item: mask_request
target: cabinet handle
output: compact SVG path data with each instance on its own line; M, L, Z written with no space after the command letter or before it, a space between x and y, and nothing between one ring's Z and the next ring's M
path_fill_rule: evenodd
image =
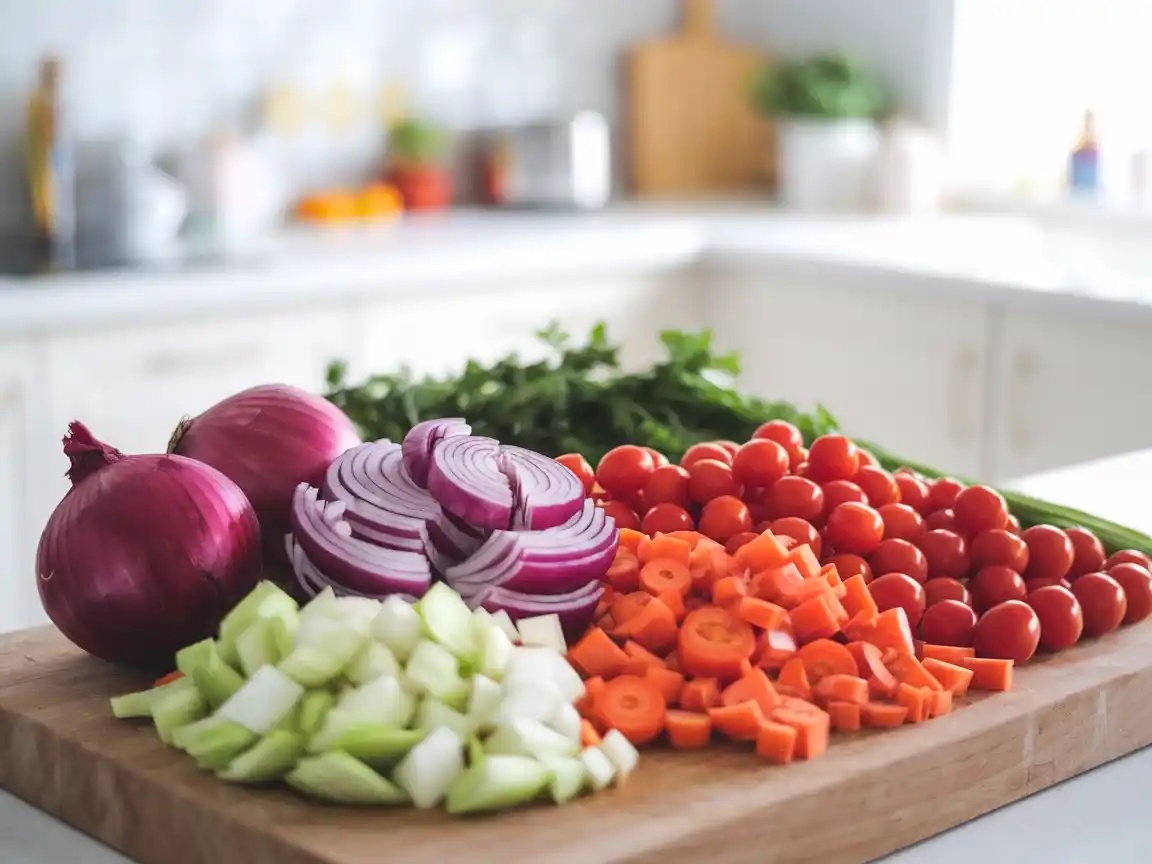
M263 351L259 344L248 344L232 346L216 350L209 350L202 353L184 353L164 352L153 355L146 361L145 365L148 375L169 376L206 371L218 371L242 364L249 363L259 358Z
M975 393L977 376L979 371L980 359L978 352L973 346L964 346L955 353L952 364L950 393L951 399L951 412L950 422L952 435L955 442L961 444L972 443L976 434L976 406L979 400Z
M1025 451L1033 445L1034 439L1028 419L1026 401L1038 368L1038 364L1034 356L1027 352L1017 352L1013 357L1010 367L1006 392L1008 432L1011 446L1017 452Z

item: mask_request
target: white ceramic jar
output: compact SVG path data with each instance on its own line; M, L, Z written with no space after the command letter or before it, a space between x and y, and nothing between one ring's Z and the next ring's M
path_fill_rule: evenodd
M930 130L905 120L894 120L885 124L881 132L875 165L876 201L879 210L883 212L910 215L934 211L939 208L943 194L945 171L943 147L939 139Z
M869 190L878 143L876 124L867 119L853 119L781 118L777 124L777 163L780 203L790 209L811 212L838 211L860 211L868 206Z

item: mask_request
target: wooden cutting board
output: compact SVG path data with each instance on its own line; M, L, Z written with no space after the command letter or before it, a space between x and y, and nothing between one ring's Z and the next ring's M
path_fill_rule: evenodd
M1015 691L971 701L944 718L890 732L837 736L828 754L809 763L767 767L744 748L720 745L698 752L645 751L639 769L624 787L560 808L541 806L488 818L452 819L440 812L345 809L309 804L287 792L246 790L220 783L159 742L149 727L111 718L107 697L146 684L146 680L84 656L49 627L0 637L0 786L146 864L364 864L388 861L547 862L551 864L749 862L764 864L866 862L1152 743L1152 622L1019 669Z
M713 0L686 0L683 29L670 38L637 46L628 57L629 132L634 192L641 197L688 197L753 189L771 177L774 160L770 152L772 140L768 124L749 106L749 82L766 58L752 48L722 42L713 31Z

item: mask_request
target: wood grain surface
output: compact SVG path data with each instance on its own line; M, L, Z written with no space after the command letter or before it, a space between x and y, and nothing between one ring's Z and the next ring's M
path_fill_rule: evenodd
M438 811L347 809L311 804L285 791L248 790L226 785L197 770L188 758L163 746L147 724L114 720L107 705L109 696L146 685L148 680L83 655L50 627L0 636L0 786L145 864L357 864L388 861L549 862L573 864L604 862L831 864L871 860L1152 743L1152 624L1121 632L1018 670L1015 691L979 699L938 720L889 732L836 736L828 754L812 763L767 767L745 748L717 745L701 753L646 750L639 769L624 787L560 808L542 806L485 818L453 819Z

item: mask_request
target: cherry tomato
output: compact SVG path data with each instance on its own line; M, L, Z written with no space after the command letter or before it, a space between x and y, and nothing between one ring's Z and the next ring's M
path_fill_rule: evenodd
M972 600L971 595L967 588L958 580L946 577L929 580L925 585L926 601L929 607L944 600L954 600L972 607Z
M951 509L946 508L931 512L925 519L925 527L929 530L947 530L959 534L960 530L959 526Z
M1026 589L1029 593L1042 587L1055 586L1067 588L1071 588L1071 582L1064 578L1056 578L1048 576L1049 577L1038 577L1031 579L1026 579L1025 582Z
M641 523L639 518L633 510L623 502L606 500L597 502L597 506L602 507L606 513L614 519L618 529L624 529L641 530Z
M650 447L643 448L648 451L652 456L655 462L657 468L670 464L670 460L662 452Z
M823 493L820 487L809 479L790 475L784 477L770 488L767 495L767 505L774 518L780 518L786 516L797 516L811 522L820 519L824 513L825 505Z
M884 539L869 556L868 560L873 572L882 574L891 572L904 573L918 583L924 583L928 577L928 563L922 551L910 542L899 538Z
M638 516L643 517L649 508L642 489L619 495L615 499L621 501L629 506Z
M929 485L928 506L930 511L952 508L956 498L965 485L951 477L941 477Z
M745 444L735 453L732 465L734 475L737 481L747 486L770 487L788 473L790 463L787 451L777 442L767 439L755 439Z
M1010 533L1020 537L1022 532L1021 525L1018 518L1010 514L1009 516L1008 523L1004 528Z
M989 609L978 619L972 640L978 657L1010 659L1017 664L1023 664L1033 656L1039 644L1040 624L1037 614L1028 604L1020 600L1008 600Z
M929 488L924 481L912 474L898 471L894 476L894 481L900 490L901 502L913 508L923 516L929 512L928 508Z
M926 608L926 602L924 590L921 584L903 573L893 572L876 577L867 587L881 612L898 607L905 609L910 626L915 627L919 622Z
M590 496L596 483L596 477L592 467L582 454L576 453L570 453L559 456L556 460L574 473L580 480L584 488L586 496Z
M967 537L983 531L1001 529L1007 524L1008 508L1006 501L998 492L986 486L977 486L966 487L958 493L952 507L956 520Z
M892 475L883 469L873 465L867 465L859 468L852 480L864 491L871 506L878 508L887 505L900 503L902 499L900 489Z
M1074 550L1072 542L1063 530L1049 525L1038 525L1025 530L1022 536L1029 549L1029 565L1023 573L1025 579L1044 577L1062 578L1068 574L1074 559Z
M861 468L869 466L877 466L879 463L875 456L869 451L858 447L858 451L859 464Z
M807 470L807 465L809 457L809 452L807 448L802 447L796 450L789 451L790 469L793 473L803 476Z
M1036 613L1040 622L1040 647L1049 652L1056 652L1074 645L1079 639L1083 631L1084 621L1080 604L1075 595L1068 589L1057 585L1039 587L1028 594L1026 601Z
M840 435L825 435L815 440L809 449L809 470L816 481L823 482L838 480L851 480L859 469L858 447L849 439Z
M752 531L742 532L731 537L725 542L725 550L729 555L733 555L744 545L757 539L759 534Z
M681 457L680 465L689 470L696 462L703 460L716 460L728 465L732 463L733 459L732 454L725 448L715 443L701 443L690 446Z
M669 503L682 507L686 506L689 500L688 492L689 472L681 466L668 464L657 467L648 478L643 490L645 503L650 507L654 507L660 504Z
M1008 567L1018 572L1024 572L1029 562L1029 552L1027 544L1020 538L1002 529L992 529L976 534L969 543L969 551L972 569L978 570L986 566L997 565Z
M838 480L825 483L821 486L824 496L826 510L830 512L841 504L851 501L868 504L868 500L863 490L852 481L844 480Z
M1107 573L1123 588L1127 602L1127 609L1122 623L1126 625L1142 621L1152 613L1152 571L1138 564L1127 562L1121 562L1110 568Z
M1137 550L1128 549L1115 552L1105 562L1105 570L1109 570L1114 566L1121 563L1134 563L1152 571L1152 560L1144 553Z
M770 529L771 522L768 520L761 520L754 524L752 531L758 535Z
M763 424L754 431L751 437L755 439L765 439L772 440L784 447L789 452L803 448L803 436L796 426L784 420L772 420Z
M689 531L694 530L696 526L691 515L684 507L671 503L660 503L650 509L644 516L640 524L640 530L646 534L667 533L684 530Z
M870 506L856 502L849 502L839 506L828 514L825 532L829 540L838 551L868 556L882 543L884 535L884 523L878 512Z
M1023 579L1017 571L1001 565L990 565L982 568L970 581L968 585L972 598L973 607L980 613L1009 600L1024 600L1028 592Z
M608 493L597 483L595 483L592 489L589 497L595 502L605 501L609 498Z
M619 497L642 489L656 465L652 456L646 449L633 445L621 445L607 452L600 461L596 469L596 478L600 485L612 496Z
M971 607L956 599L944 599L928 606L920 620L920 635L923 641L930 644L968 647L972 645L977 619L977 615Z
M895 538L914 541L925 533L924 519L914 508L902 503L889 503L877 507L884 523L884 533L886 538Z
M711 499L704 505L699 521L699 531L706 536L724 544L731 536L748 531L753 523L748 508L740 498L726 495Z
M1127 614L1127 600L1124 590L1117 581L1106 573L1100 572L1083 575L1072 584L1072 591L1082 608L1084 625L1083 632L1086 637L1097 637L1117 629Z
M1103 545L1094 533L1087 529L1080 527L1076 527L1065 530L1072 543L1074 553L1073 562L1068 574L1069 580L1074 580L1078 577L1090 572L1099 572L1105 569L1106 554Z
M966 576L970 568L967 545L963 537L951 531L940 529L928 531L918 539L917 544L927 560L929 578L945 577L958 578Z
M783 517L774 521L769 525L769 529L774 535L791 537L796 540L798 545L809 545L814 555L819 558L822 551L822 539L818 531L807 521L798 517Z
M688 491L691 500L702 504L721 496L739 497L741 491L739 483L734 479L731 466L726 462L713 459L700 459L692 464L688 470L689 474Z
M867 561L859 555L845 553L832 556L827 561L836 567L838 573L842 580L846 580L855 575L861 575L866 584L873 580L873 572Z
M812 480L808 461L805 461L791 467L791 469L794 475L806 478Z
M724 449L734 458L736 454L740 449L741 445L734 441L723 439L719 439L708 443L716 444Z

